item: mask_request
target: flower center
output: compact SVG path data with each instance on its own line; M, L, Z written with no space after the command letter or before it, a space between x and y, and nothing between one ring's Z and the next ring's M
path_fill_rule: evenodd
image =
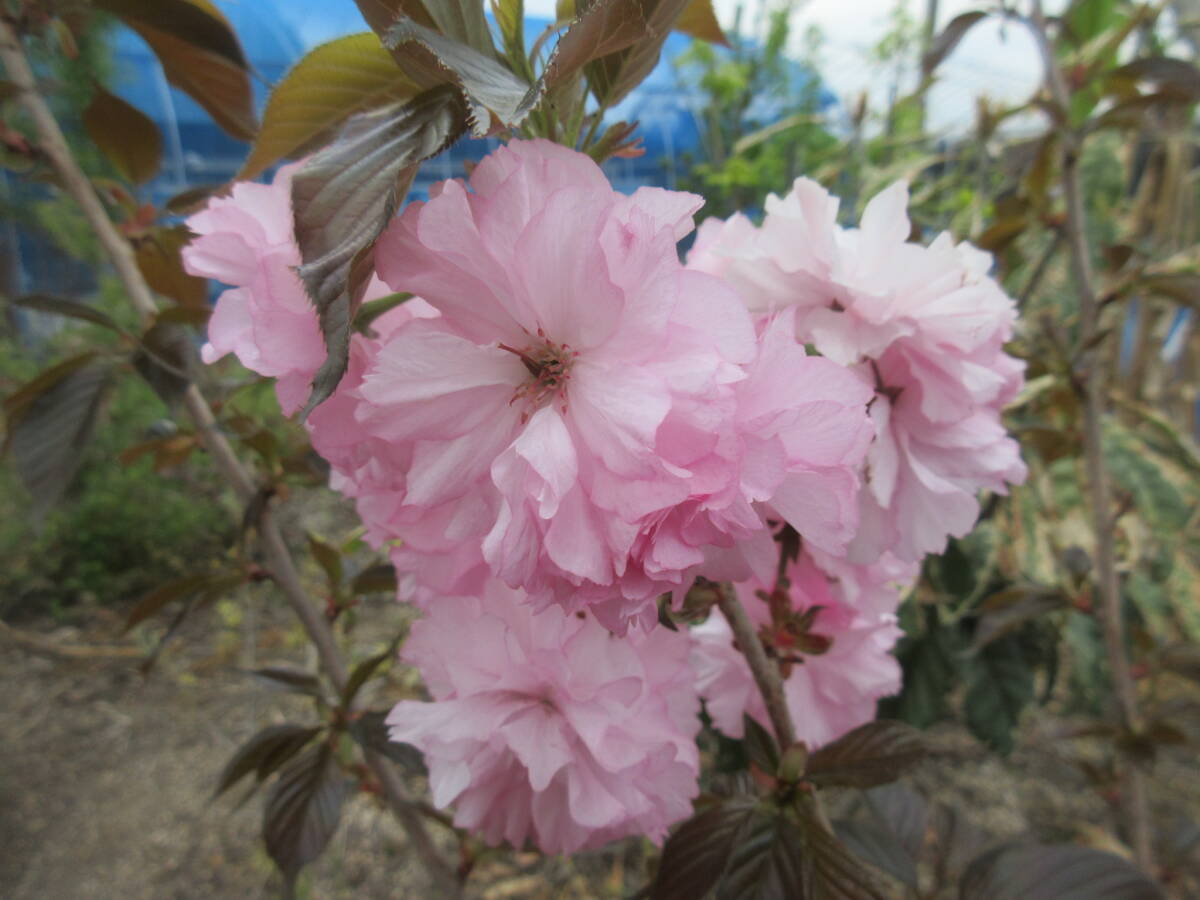
M536 343L520 348L501 343L498 347L517 356L531 376L515 390L509 405L522 400L526 406L522 413L521 424L525 423L534 411L557 399L561 402L565 414L567 401L566 388L570 380L573 363L578 354L566 344L557 344L546 339L543 331L539 328Z

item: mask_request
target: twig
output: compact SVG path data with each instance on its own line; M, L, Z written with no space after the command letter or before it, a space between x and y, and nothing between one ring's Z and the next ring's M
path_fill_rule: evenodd
M1097 363L1099 316L1090 252L1086 236L1086 217L1078 169L1080 149L1078 135L1063 125L1060 140L1067 216L1064 226L1080 307L1079 365L1083 378L1084 453L1088 479L1095 545L1096 585L1101 601L1101 622L1121 723L1125 731L1137 731L1141 725L1135 684L1127 652L1120 593L1115 564L1109 482L1103 459L1102 424L1104 397L1103 370ZM1124 766L1122 800L1136 860L1143 869L1152 873L1154 865L1147 787L1144 773L1134 763ZM1064 115L1069 108L1070 96L1055 58L1040 0L1032 0L1031 25L1044 61L1046 85L1055 104Z
M37 87L35 77L12 21L0 14L0 57L18 97L33 121L42 152L54 168L64 188L78 204L112 264L132 304L146 322L152 321L159 311L153 293L137 265L131 246L114 226L85 173L80 168L58 124ZM328 621L309 600L282 535L268 509L258 522L263 551L276 581L318 653L323 668L339 694L348 682L347 669ZM461 892L458 880L435 846L417 812L400 777L382 755L364 749L365 759L382 785L392 810L406 831L417 856L430 871L443 896L456 897ZM194 383L185 392L184 403L207 450L226 479L245 502L255 495L255 483L218 426L209 404Z
M768 658L754 626L732 587L723 583L716 587L718 606L733 630L740 651L746 659L765 704L779 743L785 749L796 743L795 731L786 702L781 675L777 666Z

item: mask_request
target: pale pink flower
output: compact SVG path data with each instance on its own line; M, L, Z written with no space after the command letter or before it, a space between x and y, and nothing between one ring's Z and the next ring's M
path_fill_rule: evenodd
M735 286L760 320L783 308L793 310L796 339L835 361L855 368L876 390L870 409L877 437L867 456L866 487L859 495L859 531L849 551L855 560L872 561L887 549L908 562L944 549L947 535L961 536L972 528L979 509L975 493L984 488L1000 492L1025 478L1017 446L1000 425L1000 410L1021 388L1023 366L1002 351L1016 320L1015 305L987 274L991 258L967 244L956 245L945 233L927 247L909 241L911 226L906 214L907 192L903 184L893 185L868 203L857 230L836 225L837 201L815 183L800 178L786 197L768 197L765 220L759 229L742 217L703 223L688 267L719 275Z
M495 846L505 841L518 849L529 842L549 853L573 853L631 835L645 835L660 843L670 825L691 814L691 800L698 792L699 755L695 742L699 710L685 636L662 628L618 639L589 616L569 614L555 605L537 613L518 593L491 578L479 598L443 597L411 631L402 656L420 669L434 702L403 701L387 717L392 739L413 744L425 754L434 804L454 807L454 822Z
M774 656L785 664L784 693L798 738L810 747L821 746L874 719L877 699L899 692L902 672L891 652L901 632L893 613L900 596L895 584L878 580L882 572L843 567L838 578L831 578L806 551L786 570L791 583L786 599L794 616L809 612L811 620L790 629L772 618L770 607L760 594L771 589L761 580L734 585L739 599ZM735 646L732 630L721 613L715 609L704 623L689 630L693 643L691 658L706 711L717 729L732 737L742 738L746 713L771 729L763 700L743 655ZM863 602L865 592L870 592L870 611L850 604ZM880 595L890 598L891 611L874 611L890 604Z
M652 538L680 504L726 490L739 480L734 442L735 386L755 352L754 331L738 298L717 279L682 269L675 242L688 231L699 197L645 188L628 197L616 193L589 157L544 141L512 142L478 164L468 186L453 180L436 187L427 203L412 203L384 234L375 251L380 275L395 289L419 293L442 315L405 324L385 343L358 391L367 402L358 415L373 435L387 442L405 469L406 493L391 522L395 533L409 544L479 542L489 568L511 586L525 588L540 605L555 600L574 608L591 603L613 629L651 613L650 599L685 582L685 573L703 560L702 549L683 541L674 550ZM425 512L445 511L431 530Z

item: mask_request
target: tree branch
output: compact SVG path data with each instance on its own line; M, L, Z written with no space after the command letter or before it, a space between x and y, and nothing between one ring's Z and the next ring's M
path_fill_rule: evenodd
M1098 364L1099 305L1096 296L1090 251L1086 235L1087 222L1079 174L1080 137L1065 125L1060 128L1064 192L1067 206L1065 232L1078 298L1080 318L1079 354L1077 364L1083 388L1084 449L1095 543L1096 588L1100 596L1101 622L1122 727L1129 732L1140 728L1137 693L1126 648L1126 639L1115 559L1109 482L1103 459L1102 426L1105 392L1103 367ZM1140 866L1152 873L1154 864L1147 787L1144 773L1133 763L1125 765L1122 799L1135 856ZM1070 95L1055 58L1040 0L1032 0L1031 26L1044 61L1046 86L1055 105L1064 116L1070 108Z
M768 657L753 624L731 585L723 583L716 586L718 607L732 628L740 651L746 659L765 704L777 738L781 746L785 750L796 742L795 730L791 719L783 689L783 682L779 669Z
M78 204L114 268L130 300L147 325L159 313L156 300L138 266L131 246L115 227L87 177L78 164L54 116L38 90L35 77L12 21L0 14L0 58L19 99L34 123L40 148L53 167L64 188ZM265 510L258 524L262 548L275 580L317 651L322 666L339 694L348 682L347 670L332 629L320 610L309 601L281 532L269 510ZM366 761L382 785L392 811L406 831L417 856L430 872L444 897L460 895L459 881L430 837L400 777L386 759L373 751L364 750ZM184 396L184 404L214 462L242 500L247 502L256 492L255 482L218 426L210 406L196 385L190 384Z

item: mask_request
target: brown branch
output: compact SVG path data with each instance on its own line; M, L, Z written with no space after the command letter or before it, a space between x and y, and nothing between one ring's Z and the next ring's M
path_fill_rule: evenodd
M1091 257L1086 235L1087 223L1079 172L1080 140L1078 134L1064 125L1060 126L1062 177L1067 208L1064 228L1079 302L1080 324L1078 369L1083 388L1084 449L1095 543L1096 586L1101 602L1101 622L1121 724L1126 731L1136 732L1140 726L1137 693L1128 656L1114 548L1109 480L1103 461L1102 426L1105 392L1103 367L1098 363L1099 305L1095 289ZM1150 873L1154 866L1150 817L1145 774L1132 762L1124 767L1122 801L1137 863ZM1031 25L1045 64L1046 86L1059 113L1065 117L1069 109L1070 95L1051 46L1040 0L1032 0Z
M733 630L740 651L746 659L765 704L777 738L782 748L786 749L796 743L795 731L784 695L782 678L779 669L767 656L765 650L745 609L737 598L735 591L729 584L721 583L716 588L718 606Z
M33 120L41 151L53 167L63 187L78 204L112 264L130 300L146 324L152 321L159 311L156 300L138 266L131 246L115 227L87 177L78 164L58 124L40 92L22 44L11 20L0 14L0 58L22 105ZM274 578L317 651L323 669L340 694L349 676L333 631L320 610L311 603L278 526L267 509L258 522L262 548ZM380 781L392 810L406 831L420 860L429 869L443 896L459 896L460 888L457 877L438 851L395 769L380 754L364 749L365 760ZM256 493L255 482L218 426L209 404L195 384L190 385L184 396L184 404L215 464L244 502Z

